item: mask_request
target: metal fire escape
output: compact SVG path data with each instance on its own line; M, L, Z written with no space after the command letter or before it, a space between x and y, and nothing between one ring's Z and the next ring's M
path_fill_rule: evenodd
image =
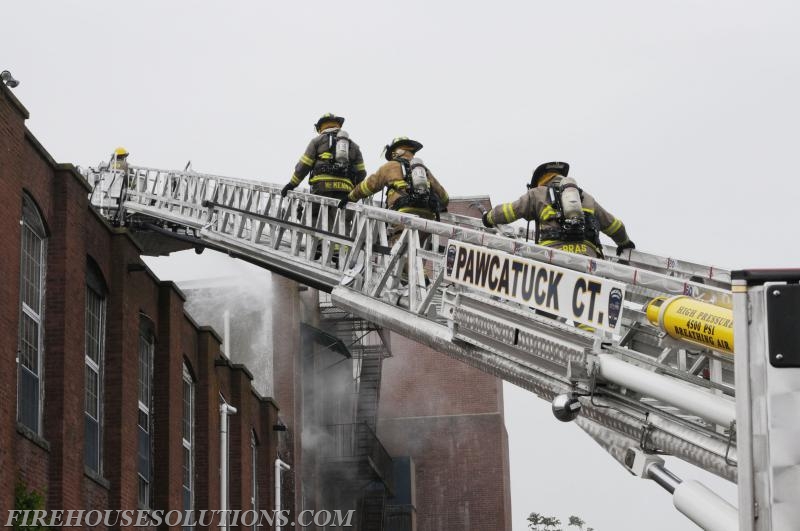
M329 316L346 335L366 332L372 326L394 331L481 370L528 389L546 401L568 392L580 427L629 470L638 471L639 456L645 454L643 477L660 478L651 456L667 453L734 482L737 474L736 415L733 353L717 346L698 346L671 338L666 328L653 326L650 311L654 298L680 296L720 308L734 307L730 271L636 251L625 251L620 261L609 248L603 261L527 243L509 228L486 230L474 219L446 214L439 223L363 204L348 204L349 221L335 200L296 191L281 199L279 185L184 171L131 167L124 179L110 171L91 171L87 176L102 192L93 195L93 203L109 218L120 219L139 235L147 253L165 254L181 248L214 248L330 294ZM554 290L562 276L576 279L571 303L574 312L591 302L577 299L593 286L605 286L619 294L613 322L587 333L566 319L554 319L530 308L535 304L493 294L483 286L452 274L455 252L461 261L469 252L531 271L550 271L550 283ZM371 345L353 346L362 349L358 419L373 423L380 379ZM112 182L123 182L121 215L117 215ZM400 227L403 233L393 246L388 246L388 226ZM717 505L713 497L703 502L729 516L728 506ZM671 480L659 483L674 492L677 507L680 491ZM312 204L320 214L312 217Z
M358 461L357 467L362 470L358 477L374 478L362 489L358 508L360 529L364 531L382 531L385 514L387 492L393 489L393 470L391 459L376 435L378 406L379 402L383 359L390 355L388 334L381 328L363 318L342 309L332 303L329 293L321 292L319 306L322 326L341 341L348 348L355 363L355 422L352 428L355 457Z

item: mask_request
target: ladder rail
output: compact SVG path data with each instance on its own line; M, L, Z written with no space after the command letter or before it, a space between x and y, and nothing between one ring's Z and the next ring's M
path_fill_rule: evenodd
M129 168L128 185L122 206L128 220L146 219L192 231L200 241L331 293L334 303L356 315L413 338L462 361L524 387L547 399L570 389L595 394L595 384L585 369L598 353L610 354L625 362L695 387L710 396L732 395L733 357L695 346L691 352L650 325L643 314L645 302L656 296L685 295L723 306L731 307L730 272L721 269L634 251L624 252L625 261L596 259L536 245L519 237L519 231L484 229L478 219L443 213L441 221L428 220L365 204L347 204L347 212L337 209L338 200L295 191L281 198L279 185L193 172L170 171L137 166ZM506 300L501 303L443 278L445 253L441 245L449 241L462 242L624 283L626 289L620 337L587 333L571 325L537 315L524 305ZM597 395L584 403L587 418L620 435L634 438L646 431L656 445L729 480L736 449L726 445L723 429L666 403L603 382ZM402 232L393 247L389 248L388 228ZM708 366L711 378L697 376Z

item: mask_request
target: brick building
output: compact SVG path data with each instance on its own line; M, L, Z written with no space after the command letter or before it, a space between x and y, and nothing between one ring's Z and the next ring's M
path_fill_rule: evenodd
M23 124L29 113L5 86L0 87L0 228L2 236L0 330L4 339L0 361L0 512L5 520L15 504L15 483L24 482L28 490L44 494L47 509L126 509L196 510L220 508L221 427L220 406L222 400L236 408L227 433L229 469L228 507L239 509L271 509L274 490L273 461L288 444L289 432L273 430L279 423L276 402L253 391L250 372L221 353L221 337L211 328L198 326L184 310L184 296L174 284L161 281L142 263L140 247L127 231L113 228L88 205L89 186L72 165L56 163ZM291 508L292 492L285 493Z
M415 470L415 509L418 531L456 530L460 531L489 529L501 531L511 529L510 475L508 439L504 421L502 381L402 336L391 334L392 356L384 362L377 432L392 456L410 456ZM491 208L488 197L452 198L448 210L460 215L475 216L481 213L473 207L476 202L487 208Z
M1 232L6 251L0 260L3 281L0 329L6 338L0 363L0 515L14 506L14 484L20 479L32 490L45 493L48 509L220 509L221 400L238 409L229 419L229 509L272 509L276 456L293 466L282 482L284 509L359 509L359 523L366 517L372 499L381 498L386 530L510 530L509 464L501 381L404 338L391 334L391 357L367 359L344 348L331 348L331 307L321 307L319 292L273 274L271 291L281 310L270 313L272 364L257 365L258 352L242 353L234 333L224 353L222 335L203 323L225 328L218 316L198 312L195 320L185 309L186 296L174 283L160 281L142 261L142 240L110 225L88 205L89 186L73 166L55 163L24 125L28 112L5 86L0 86L0 196L3 209ZM357 336L370 326L339 315ZM347 446L362 446L367 439L367 459L347 453ZM452 202L451 210L468 211L473 200Z

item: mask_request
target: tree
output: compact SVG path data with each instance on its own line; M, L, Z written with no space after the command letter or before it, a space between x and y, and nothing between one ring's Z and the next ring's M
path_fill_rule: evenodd
M529 523L529 528L536 531L542 523L543 517L538 513L531 512L527 519Z
M37 525L29 525L27 521L26 515L30 515L31 511L39 511L45 509L45 498L44 494L33 489L29 489L23 481L19 480L15 486L14 510L25 511L24 513L16 513L12 521L14 531L45 531L50 528Z
M546 516L539 513L531 512L527 518L528 526L531 531L566 531L563 527L560 519L554 516ZM567 527L573 527L578 529L578 531L583 531L586 524L584 520L577 516L571 515L568 520ZM587 527L585 531L594 531L593 527Z
M576 527L580 530L583 531L583 528L586 522L579 517L577 516L570 516L569 519L568 526L572 526Z
M561 520L555 517L544 517L543 522L546 531L563 531L561 527Z

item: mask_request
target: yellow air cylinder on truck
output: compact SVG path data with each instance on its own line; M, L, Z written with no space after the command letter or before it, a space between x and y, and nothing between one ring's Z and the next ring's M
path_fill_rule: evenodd
M675 296L670 298L662 297L655 298L646 305L646 314L649 321L660 328L670 336L676 339L711 348L718 351L733 353L733 313L731 309L725 308L684 296Z

